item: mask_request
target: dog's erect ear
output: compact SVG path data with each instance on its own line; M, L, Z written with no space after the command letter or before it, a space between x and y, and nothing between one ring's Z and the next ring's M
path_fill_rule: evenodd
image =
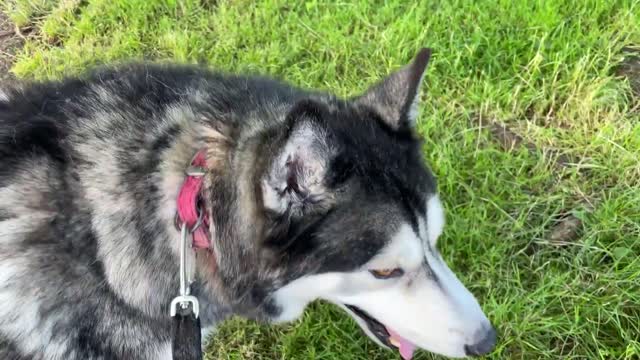
M298 216L317 205L321 204L326 196L324 179L333 151L329 143L329 138L326 132L323 119L327 112L326 108L322 105L309 100L305 100L294 106L288 115L286 120L287 128L275 156L269 165L266 176L261 181L264 208L278 214L282 214L288 211L290 216Z
M405 127L414 127L418 112L418 102L420 85L431 55L431 49L423 48L415 57L412 63L391 74L385 79L371 88L364 94L355 100L356 104L364 105L373 108L392 129L399 129Z

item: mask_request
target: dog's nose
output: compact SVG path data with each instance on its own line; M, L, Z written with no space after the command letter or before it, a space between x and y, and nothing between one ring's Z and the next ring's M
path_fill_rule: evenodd
M489 325L489 329L484 331L484 334L479 342L471 345L465 345L464 348L466 355L471 356L478 356L486 354L493 350L496 344L497 340L497 333L493 326Z

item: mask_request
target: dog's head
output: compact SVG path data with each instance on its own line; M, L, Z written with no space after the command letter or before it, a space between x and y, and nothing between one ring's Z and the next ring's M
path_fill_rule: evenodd
M323 299L338 305L354 318L368 336L382 346L399 349L404 358L410 358L416 347L453 357L484 354L492 350L496 341L495 331L473 296L449 269L438 252L436 244L444 225L443 208L436 192L435 179L424 163L420 142L414 129L420 85L431 51L423 49L412 63L394 73L358 97L346 100L317 96L301 101L287 113L284 125L263 136L257 148L264 157L252 165L259 169L252 180L260 232L255 242L260 258L252 258L249 251L234 261L249 261L251 265L226 275L228 282L233 276L245 279L233 286L244 289L240 303L253 309L242 312L275 322L290 321L300 316L307 304L317 299Z

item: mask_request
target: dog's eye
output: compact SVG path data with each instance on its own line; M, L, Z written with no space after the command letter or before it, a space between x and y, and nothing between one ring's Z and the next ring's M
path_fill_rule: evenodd
M396 269L389 269L369 270L369 271L375 278L380 279L387 279L399 277L403 275L404 271L403 270L399 268L394 268Z

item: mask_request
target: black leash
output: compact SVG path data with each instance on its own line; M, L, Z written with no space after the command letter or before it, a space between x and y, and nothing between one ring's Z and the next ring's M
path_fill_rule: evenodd
M200 318L195 316L191 308L183 309L179 306L178 312L173 316L172 333L172 348L173 360L202 360L201 335L201 331Z

